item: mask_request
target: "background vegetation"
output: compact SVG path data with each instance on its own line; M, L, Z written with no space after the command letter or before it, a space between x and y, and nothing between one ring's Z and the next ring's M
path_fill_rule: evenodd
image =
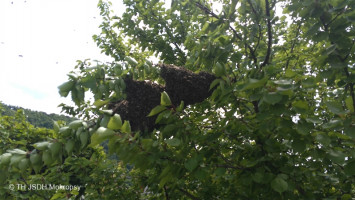
M24 113L26 120L32 124L33 126L38 127L52 129L53 127L53 121L63 121L67 123L71 122L71 121L75 120L75 118L63 115L53 114L54 113L48 114L44 112L35 111L28 109L16 106L1 104L2 108L2 112L0 114L4 116L15 116L18 110L22 110Z

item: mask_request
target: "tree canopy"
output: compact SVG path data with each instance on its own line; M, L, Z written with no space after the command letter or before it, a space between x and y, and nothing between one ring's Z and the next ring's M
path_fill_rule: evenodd
M35 183L34 177L43 177L50 181L54 181L48 172L60 171L67 177L61 184L75 183L83 187L78 191L68 191L45 194L47 199L84 196L89 199L262 199L351 199L355 194L355 96L354 92L355 72L354 66L355 56L355 1L349 0L217 0L172 0L168 6L165 1L125 0L126 9L122 16L116 16L110 9L110 2L100 1L98 5L103 21L100 27L102 32L92 37L103 53L112 57L114 62L108 63L87 60L79 61L68 77L68 81L59 86L60 95L66 97L70 94L75 106L62 104L63 111L82 119L67 124L54 124L54 138L29 146L18 147L26 152L9 148L0 158L1 170L11 175L2 179L3 185L24 181L20 177L27 177ZM102 151L102 143L108 145L108 152ZM15 194L6 190L2 194L10 196ZM202 98L197 98L195 94L207 94ZM117 156L117 162L106 155ZM38 155L38 161L30 158ZM32 191L18 191L27 194Z
M0 115L7 116L15 116L18 109L19 110L23 110L24 113L27 121L29 121L33 126L38 127L52 129L53 127L53 121L63 121L67 123L68 123L72 121L76 119L68 116L55 114L54 113L48 114L44 112L35 111L15 106L2 104L0 101L0 106L1 106L3 110L1 111Z

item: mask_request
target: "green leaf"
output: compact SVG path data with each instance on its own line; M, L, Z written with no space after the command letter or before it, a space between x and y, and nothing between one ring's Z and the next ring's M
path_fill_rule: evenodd
M344 172L349 176L354 176L355 174L355 160L353 160L351 161L346 163L345 167L344 168Z
M308 77L308 78L302 81L302 86L305 88L312 88L317 87L317 82L316 84L315 78L311 77Z
M345 162L345 158L346 156L343 152L335 150L331 150L328 155L328 158L333 162L339 164L343 164Z
M291 85L292 84L292 80L286 79L282 79L274 81L275 84L280 85Z
M105 116L101 119L100 124L101 127L107 127L109 122L111 118L109 115L103 115Z
M18 165L21 160L27 157L25 156L27 155L14 154L16 155L12 155L10 161L10 166L12 166L16 168L18 168Z
M27 158L23 158L18 164L18 168L23 172L29 168L30 166L30 160Z
M66 97L69 91L72 90L73 86L74 88L75 82L71 80L69 81L64 83L59 86L58 85L59 92L61 95L62 96Z
M60 128L58 133L65 136L66 135L70 134L72 130L68 127L66 126L64 127L62 127Z
M350 125L350 126L345 127L344 129L344 133L348 136L355 139L355 127Z
M1 155L0 158L0 165L6 165L10 164L10 162L12 155L11 153L5 153Z
M75 145L75 140L73 139L68 140L65 144L65 149L67 153L69 156L71 155Z
M95 77L94 77L90 75L86 76L88 77L83 77L81 81L83 86L87 88L89 88L93 90L93 89L97 87L96 81Z
M161 178L160 182L159 183L159 187L161 188L169 181L171 181L172 177L172 167L168 165L168 166L164 168L164 169L161 173L159 177Z
M155 107L150 111L150 112L147 117L150 117L158 114L163 111L167 109L165 106L159 105Z
M13 154L26 155L27 153L27 152L20 149L13 149L11 150L7 150L7 152Z
M302 113L309 111L309 106L307 101L299 100L292 103L293 108L297 111L295 112Z
M297 72L294 71L290 69L287 69L285 72L285 76L289 78L291 78L297 75Z
M253 174L252 178L254 182L258 183L262 183L264 180L264 173L259 172L255 172L257 173Z
M93 147L99 144L100 144L107 139L108 139L116 133L112 130L107 128L101 127L97 129L95 133L92 134L91 138L91 142L90 147Z
M45 165L49 166L55 161L52 157L52 155L50 151L49 150L45 150L47 151L44 151L42 155L42 159Z
M318 32L321 25L320 23L318 23L314 24L311 28L310 27L306 33L307 36L313 36ZM303 10L306 11L306 9ZM310 0L309 2L311 2ZM308 15L308 12L307 13Z
M326 49L325 54L328 55L332 53L336 50L336 45L334 44L330 46Z
M226 172L226 168L222 168L220 167L218 168L214 171L215 176L216 175L219 176L223 176Z
M353 12L349 12L346 17L347 20L352 23L355 23L355 11L351 11Z
M173 139L169 139L165 140L165 143L169 144L167 145L175 146L179 146L181 142L178 138L171 138Z
M133 58L127 56L123 59L127 62L128 62L128 64L132 65L130 66L134 66L138 65L138 62Z
M34 147L39 150L43 150L47 149L50 143L51 142L44 141L46 142L40 142L33 144Z
M142 139L141 142L143 148L148 150L152 147L153 141L152 139Z
M333 119L329 121L329 122L322 125L323 128L328 129L339 127L343 126L342 121L343 120L337 119Z
M326 32L321 31L317 33L313 38L316 42L321 42L319 41L327 40L329 36L327 32Z
M198 166L198 160L196 156L195 156L191 158L186 162L185 163L184 165L187 170L191 172Z
M316 139L315 137L316 141L317 141L322 144L322 145L327 146L331 143L331 140L328 135L320 133L318 135L317 133Z
M68 124L68 127L71 129L78 129L78 128L83 126L83 121L81 120L76 120Z
M304 140L296 139L292 142L292 147L295 152L299 152L300 153L304 152L306 148L306 144Z
M320 118L319 120L319 117L310 117L305 119L307 120L305 121L316 124L321 124L323 122Z
M351 96L350 96L346 98L345 102L348 109L352 112L354 112L353 101Z
M181 112L184 108L184 101L181 101L180 105L176 108L176 111Z
M210 90L216 87L217 84L221 84L219 83L223 80L217 79L215 79L210 85L209 90Z
M279 176L278 176L273 180L271 181L271 185L272 189L279 193L281 193L285 192L288 188L288 184L284 179Z
M54 121L53 122L53 130L57 133L58 133L60 128L58 122Z
M263 77L265 78L259 80L257 79L249 79L249 80L246 85L242 88L242 91L251 89L255 89L261 87L263 87L268 80L269 79L268 76Z
M89 133L86 131L84 131L80 133L80 136L81 148L83 148L87 145L89 137Z
M297 132L302 135L306 135L310 134L313 127L313 124L308 123L304 122L299 122L295 127Z
M221 64L218 62L214 65L213 71L217 77L221 77L221 76L225 75L226 71L225 72L225 67Z
M164 106L171 106L172 104L170 98L166 92L165 91L161 93L161 105Z
M119 114L115 114L115 115L111 117L108 123L107 128L114 130L119 130L122 126L122 122L121 118Z
M36 153L31 153L30 156L30 161L32 165L37 165L42 164L42 158L40 154Z
M104 100L98 99L100 100L96 100L93 104L95 106L98 108L99 108L105 105L111 101L109 100Z
M342 103L336 102L327 102L325 103L330 111L335 114L339 115L346 114L346 113L343 108L341 104Z
M351 194L344 194L341 196L341 200L352 200L353 199ZM355 23L355 20L354 21Z
M52 154L53 159L54 158L58 157L58 155L59 155L62 148L62 144L59 142L53 142L55 143L51 143L48 147Z
M240 61L243 56L243 54L239 52L235 52L237 53L233 53L230 59L232 62L236 63Z
M123 126L121 127L121 131L124 133L131 133L131 127L129 121L125 120Z
M273 105L281 101L282 99L282 95L279 94L275 92L271 92L273 93L268 93L263 96L263 100L268 103Z

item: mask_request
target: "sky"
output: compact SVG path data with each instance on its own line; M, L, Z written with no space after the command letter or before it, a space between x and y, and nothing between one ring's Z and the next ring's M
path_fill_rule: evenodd
M49 113L60 113L61 109L57 106L62 102L69 103L71 99L59 97L58 86L67 80L67 74L74 69L77 60L83 60L89 58L93 60L107 61L111 59L100 53L100 49L96 45L92 38L92 35L101 33L99 27L101 20L97 6L98 0L0 0L0 95L0 101L3 103ZM114 0L112 8L116 14L123 12L124 8L121 0Z

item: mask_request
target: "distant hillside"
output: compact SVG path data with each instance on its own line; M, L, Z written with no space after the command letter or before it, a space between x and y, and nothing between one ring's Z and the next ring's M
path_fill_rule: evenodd
M48 114L44 112L35 111L28 109L16 106L8 105L0 103L0 105L3 109L3 110L0 114L2 115L13 116L16 112L17 110L22 109L24 112L29 122L36 127L40 127L52 129L53 127L53 121L57 121L59 120L64 121L68 123L74 120L75 119L67 116L55 114Z

